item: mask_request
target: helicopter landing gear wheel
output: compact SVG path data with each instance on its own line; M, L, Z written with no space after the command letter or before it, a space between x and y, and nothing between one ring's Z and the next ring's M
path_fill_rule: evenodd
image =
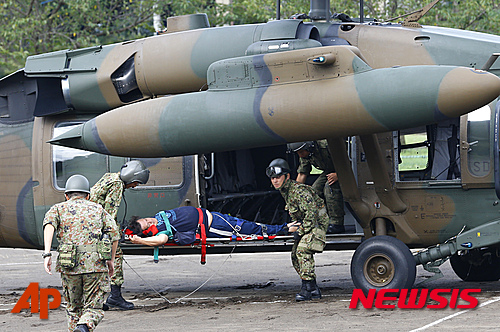
M375 236L363 242L356 250L351 261L351 276L356 288L362 289L366 294L371 288L379 289L383 288L400 289L408 289L412 287L416 276L416 264L412 254L406 245L398 239L388 236Z
M450 257L450 263L454 271L458 277L465 281L498 281L500 278L500 259L497 254L497 250L493 248L486 248L482 249L469 250L465 254L461 255L455 254Z

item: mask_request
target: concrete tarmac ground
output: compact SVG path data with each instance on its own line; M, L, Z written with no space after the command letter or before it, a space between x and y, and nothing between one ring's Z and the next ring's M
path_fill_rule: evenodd
M331 251L316 255L318 281L323 293L323 299L299 304L293 299L300 286L300 281L291 265L289 253L272 253L217 255L207 255L207 265L199 265L200 255L176 256L162 256L158 264L153 263L152 256L126 256L125 272L124 297L135 304L136 309L131 311L109 310L95 331L172 331L177 330L228 331L263 331L276 330L299 331L449 331L465 328L478 331L500 331L497 315L500 307L499 282L463 282L454 274L448 262L441 267L445 277L417 287L435 289L452 289L481 288L481 293L473 294L479 301L479 306L473 310L455 309L366 309L359 305L357 309L348 309L354 287L351 280L349 266L353 251ZM0 249L0 331L67 331L64 307L49 311L49 319L43 320L25 309L16 315L10 312L30 282L38 282L41 288L60 288L60 274L47 275L44 270L40 250ZM431 274L418 267L416 284L429 278ZM438 303L428 299L427 304ZM190 294L202 285L200 289Z

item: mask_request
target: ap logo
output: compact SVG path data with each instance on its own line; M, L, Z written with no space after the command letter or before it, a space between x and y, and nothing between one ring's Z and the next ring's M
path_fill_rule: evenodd
M48 309L55 309L59 307L61 303L61 296L60 292L56 289L52 288L45 288L39 289L39 283L30 283L10 313L19 313L23 309L29 309L31 306L31 313L36 313L40 312L40 319L48 319ZM49 302L49 296L52 296L53 300ZM31 303L29 300L31 297Z

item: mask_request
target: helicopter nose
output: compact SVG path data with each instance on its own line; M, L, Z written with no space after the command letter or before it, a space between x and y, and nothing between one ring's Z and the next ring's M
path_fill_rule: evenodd
M485 71L477 70L470 68L458 67L447 73L440 83L437 104L436 117L443 115L447 117L456 117L471 110L477 109L492 101L500 95L500 78L495 75Z

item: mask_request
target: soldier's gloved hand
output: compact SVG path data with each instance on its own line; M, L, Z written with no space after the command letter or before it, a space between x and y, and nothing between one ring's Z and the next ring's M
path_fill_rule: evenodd
M293 233L293 237L296 242L297 240L297 242L301 240L302 236L303 235L300 235L298 231L297 231Z

